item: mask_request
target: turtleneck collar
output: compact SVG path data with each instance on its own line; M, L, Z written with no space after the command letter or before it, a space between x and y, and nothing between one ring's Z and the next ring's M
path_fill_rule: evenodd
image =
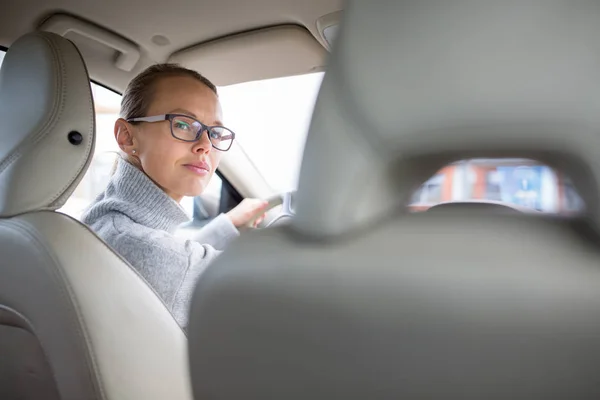
M144 173L127 161L119 158L117 168L106 189L86 212L82 218L84 223L91 224L98 218L108 212L115 211L125 214L135 222L150 228L173 233L179 225L190 220L190 218L179 204L169 196Z

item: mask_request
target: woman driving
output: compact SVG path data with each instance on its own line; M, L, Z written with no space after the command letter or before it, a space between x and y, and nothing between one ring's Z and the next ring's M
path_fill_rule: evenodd
M194 71L172 64L159 64L150 67L133 79L126 89L121 102L121 117L115 123L114 134L121 151L115 170L106 189L83 215L82 220L131 264L146 280L163 300L181 327L186 328L189 302L198 277L231 239L239 235L238 229L247 225L265 213L267 201L246 199L227 214L221 214L195 233L193 237L183 238L175 234L178 226L190 219L179 204L184 196L199 196L207 186L216 169L223 154L229 150L235 138L235 133L223 126L221 109L216 87L206 78Z

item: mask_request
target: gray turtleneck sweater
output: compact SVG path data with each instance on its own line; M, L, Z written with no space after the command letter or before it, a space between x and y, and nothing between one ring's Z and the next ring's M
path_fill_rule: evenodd
M231 239L240 234L227 216L222 214L197 231L182 231L177 227L190 219L178 203L170 197L142 172L125 160L119 160L117 168L106 189L93 203L82 216L82 221L89 226L118 253L122 256L140 273L163 300L181 327L187 327L189 305L196 281L210 262L218 256L220 252Z

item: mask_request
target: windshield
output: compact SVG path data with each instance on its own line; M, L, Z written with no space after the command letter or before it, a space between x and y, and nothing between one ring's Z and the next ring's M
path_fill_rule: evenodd
M296 189L301 161L306 137L318 91L323 77L323 72L304 75L257 81L222 87L219 88L219 95L224 113L224 123L236 133L237 144L243 149L260 173L275 192L284 192Z

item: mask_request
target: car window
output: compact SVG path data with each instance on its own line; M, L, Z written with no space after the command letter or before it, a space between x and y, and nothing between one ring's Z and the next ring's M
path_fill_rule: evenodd
M224 112L224 123L235 132L237 145L241 147L251 160L258 170L275 192L283 192L296 189L300 165L307 133L317 95L324 73L313 73L304 75L249 82L219 88L219 96Z
M432 206L443 202L473 200L499 201L508 204L526 207L548 213L568 214L580 212L584 209L584 204L568 177L563 173L536 161L524 159L506 159L473 159L459 161L443 168L419 188L412 197L409 208L414 211L424 211Z
M0 65L1 65L5 55L5 51L1 50L0 51Z

